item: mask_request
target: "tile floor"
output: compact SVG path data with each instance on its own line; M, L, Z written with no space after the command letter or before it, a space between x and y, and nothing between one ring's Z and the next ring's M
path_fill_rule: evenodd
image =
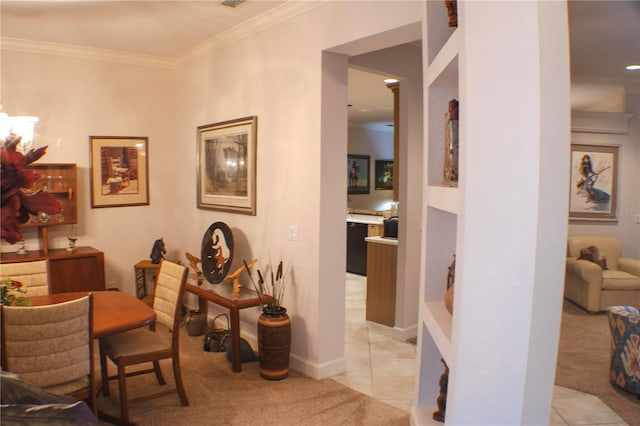
M332 378L346 386L409 412L413 403L414 381L417 373L416 356L416 345L409 343L392 340L392 328L365 320L365 303L366 277L347 273L346 280L345 354L346 362L346 373ZM621 418L595 396L556 386L554 396L549 424L554 426L565 425L628 425Z

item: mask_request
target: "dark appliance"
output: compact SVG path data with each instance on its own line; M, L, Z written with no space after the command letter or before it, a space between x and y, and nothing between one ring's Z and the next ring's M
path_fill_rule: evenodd
M387 238L398 238L398 227L399 217L391 217L383 221L384 227L384 232L383 236Z
M349 272L361 275L366 276L367 262L367 244L365 240L368 234L368 225L363 223L347 222L347 272Z

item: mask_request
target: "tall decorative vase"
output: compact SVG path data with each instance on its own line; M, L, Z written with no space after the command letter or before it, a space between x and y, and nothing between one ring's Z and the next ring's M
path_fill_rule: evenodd
M268 380L280 380L288 377L289 367L289 361L291 341L291 321L284 308L279 309L276 313L263 311L258 321L258 341L259 363L261 377Z

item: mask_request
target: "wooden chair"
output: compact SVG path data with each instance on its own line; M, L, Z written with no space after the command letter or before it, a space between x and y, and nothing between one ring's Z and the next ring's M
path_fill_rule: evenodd
M171 333L170 337L164 333L155 331L155 324L150 328L144 328L100 338L100 356L102 375L103 393L106 397L110 394L109 385L110 380L118 379L119 383L121 416L121 421L128 422L129 406L147 400L177 393L183 406L189 405L181 375L179 357L179 334L183 294L188 274L187 267L163 260L156 278L153 302L153 307L156 313L156 322L168 328ZM129 398L127 390L127 377L155 372L159 385L166 384L160 368L159 360L172 358L175 387L150 394ZM151 362L153 367L140 371L126 371L127 366ZM108 376L106 358L116 363L118 374L113 376Z
M37 386L51 393L70 396L78 400L85 400L96 415L97 411L96 401L97 385L94 379L94 358L92 326L92 294L67 302L50 305L29 307L23 306L2 306L1 312L2 328L1 355L3 369L19 375L24 382Z
M42 260L40 261L35 261L23 262L0 264L0 276L4 278L8 277L23 284L27 289L27 297L32 296L46 295L50 293L49 288L48 260Z
M117 177L121 178L123 185L127 186L129 182L130 178L129 169L128 167L123 167L124 165L120 157L110 157L111 169L111 177Z

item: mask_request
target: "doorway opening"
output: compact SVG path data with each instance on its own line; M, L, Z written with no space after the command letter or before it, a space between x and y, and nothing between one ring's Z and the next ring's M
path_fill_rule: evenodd
M402 126L400 155L398 159L388 154L369 154L371 162L375 165L375 160L393 160L401 169L399 199L401 208L398 214L401 221L405 221L404 230L399 233L396 312L394 327L388 327L365 324L366 330L357 325L349 330L351 318L349 310L353 308L346 299L360 293L357 310L365 303L362 283L347 296L345 286L350 286L349 277L359 281L360 275L350 276L345 274L345 264L337 262L330 276L336 279L341 275L343 286L326 289L327 300L334 300L336 307L344 306L345 314L342 322L334 325L345 330L345 342L334 342L343 346L344 364L348 374L355 371L355 376L342 374L333 378L377 398L391 402L395 398L398 407L408 409L411 405L415 376L415 348L405 342L404 335L415 336L417 328L418 314L419 267L407 267L419 255L420 247L419 231L421 214L422 146L422 50L420 40L420 25L406 32L406 43L398 44L398 37L390 37L394 44L376 46L373 42L369 52L351 52L348 46L341 46L339 54L346 55L343 59L336 57L330 58L337 66L325 75L340 75L341 80L326 93L337 96L326 103L323 94L323 112L330 107L330 102L336 102L333 107L340 108L339 102L347 102L347 93L353 80L346 77L353 70L379 75L381 84L385 77L394 77L400 80L401 92L403 83L407 88L407 95L400 103L405 112L400 120ZM353 153L347 146L350 132L348 120L344 117L336 117L333 123L325 123L337 137L333 146L323 146L323 169L329 168L329 163L347 164L345 155ZM326 197L347 208L347 200L344 196L344 187L349 181L342 174L324 194L331 191L335 194ZM402 382L407 392L403 397L398 393L391 399L375 392L388 390L395 386L390 381ZM385 205L371 207L374 212L388 209L393 200L389 193ZM347 340L359 336L368 340L347 346ZM393 130L390 126L386 134L391 147ZM345 229L345 219L343 215L340 222L333 225ZM381 87L388 92L389 104L393 99L393 93L386 87ZM346 231L340 239L346 252ZM325 239L325 233L321 231L321 240ZM370 170L370 178L374 177L374 171ZM375 41L384 41L378 35ZM370 191L375 191L375 187L371 184ZM391 361L390 354L397 358ZM321 243L322 248L330 245ZM324 141L331 139L323 136ZM387 112L392 116L392 109Z

